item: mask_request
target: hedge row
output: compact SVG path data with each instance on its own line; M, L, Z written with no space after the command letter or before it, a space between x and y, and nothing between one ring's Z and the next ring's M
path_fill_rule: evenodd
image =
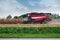
M43 33L60 33L60 27L0 27L0 33L26 33L33 34L40 33L38 34Z

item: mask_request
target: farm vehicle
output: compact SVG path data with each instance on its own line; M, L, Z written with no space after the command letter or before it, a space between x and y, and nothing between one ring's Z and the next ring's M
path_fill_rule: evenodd
M51 22L51 13L36 13L32 12L32 13L25 14L25 17L23 19L23 24L34 23L32 24L36 23L45 24L49 22L50 20Z

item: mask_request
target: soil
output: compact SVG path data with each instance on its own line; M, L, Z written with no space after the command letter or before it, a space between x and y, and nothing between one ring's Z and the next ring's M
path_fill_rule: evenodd
M60 24L60 19L53 19L53 20L48 23L50 24Z

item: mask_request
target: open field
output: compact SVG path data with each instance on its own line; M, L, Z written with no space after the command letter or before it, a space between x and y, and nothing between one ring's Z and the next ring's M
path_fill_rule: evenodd
M39 28L35 27L28 27L30 28L24 27L0 27L0 38L60 38L60 27L37 27Z
M52 20L52 21L46 24L0 24L0 38L60 38L60 20Z
M60 19L51 19L53 20L48 23L50 24L60 24Z
M0 27L59 27L60 25L60 24L0 24Z
M17 34L6 34L2 33L4 34L0 34L0 38L60 38L60 34L19 34L21 33Z
M55 27L60 26L60 19L53 19L53 20L46 24L0 24L0 27L13 27L11 26L16 27L18 27L16 26L21 27Z

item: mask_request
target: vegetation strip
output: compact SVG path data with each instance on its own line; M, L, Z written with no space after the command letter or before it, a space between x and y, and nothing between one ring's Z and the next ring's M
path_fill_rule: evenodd
M3 33L2 35L0 32L0 38L60 38L60 34L18 34L20 33L16 34L18 33L13 34L9 34L11 33L7 34Z
M24 33L35 34L39 34L44 33L42 34L47 33L56 33L60 34L60 27L0 27L0 33Z
M0 27L0 38L60 38L60 27Z

